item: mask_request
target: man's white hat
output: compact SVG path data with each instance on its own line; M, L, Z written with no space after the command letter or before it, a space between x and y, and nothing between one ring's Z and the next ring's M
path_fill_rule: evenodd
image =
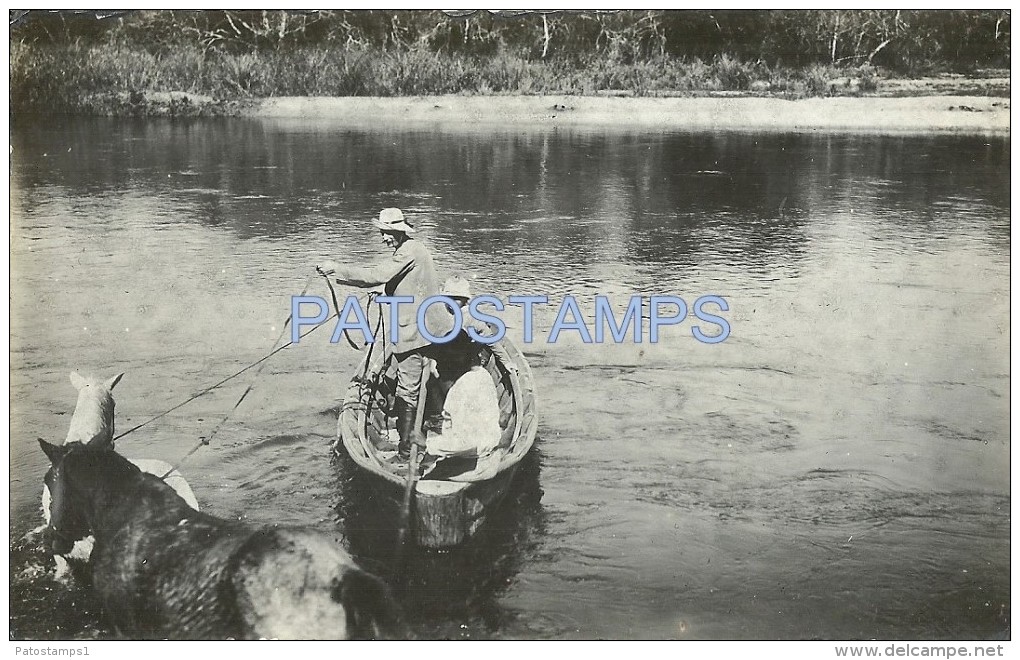
M470 299L472 296L469 283L466 279L458 275L452 275L444 283L441 289L441 295L453 298L461 298Z
M373 220L373 224L382 231L395 232L403 232L409 234L416 232L413 227L407 223L401 210L397 208L385 208L380 213L378 219Z

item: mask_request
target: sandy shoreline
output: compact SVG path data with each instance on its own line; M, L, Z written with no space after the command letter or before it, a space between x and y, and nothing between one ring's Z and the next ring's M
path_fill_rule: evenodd
M489 97L439 96L383 98L361 97L283 97L260 100L244 112L247 117L325 119L354 126L387 123L428 124L446 127L491 127L495 125L560 126L579 127L588 126L658 130L741 130L771 132L788 131L993 134L1008 135L1010 130L1010 99L978 96L935 96L892 98L866 97L841 97L794 100L755 97L621 98L563 96L509 96Z

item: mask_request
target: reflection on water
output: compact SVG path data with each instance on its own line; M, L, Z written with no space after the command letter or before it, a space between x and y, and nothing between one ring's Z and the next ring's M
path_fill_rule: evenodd
M340 527L348 538L353 555L367 568L380 575L391 576L404 604L407 619L421 639L491 638L501 630L507 617L513 616L499 605L499 597L513 584L524 562L533 557L544 529L540 481L540 449L534 449L520 465L505 499L477 535L461 546L440 551L430 551L409 546L398 549L396 517L379 518L379 503L372 501L374 490L366 475L346 456L336 460L342 494L337 509Z
M452 553L410 553L401 594L416 634L426 637L571 638L987 638L1009 630L1009 430L1008 423L1009 140L969 137L890 137L799 134L671 133L505 127L494 132L347 130L328 122L232 120L74 120L15 126L12 136L12 532L17 536L37 524L38 492L45 461L33 438L62 439L75 398L66 372L127 373L117 391L119 428L139 423L266 354L298 292L327 295L310 268L324 257L359 264L384 252L369 219L385 205L405 208L444 271L474 274L474 289L498 295L574 295L591 324L596 294L623 304L633 294L722 295L729 303L730 338L714 347L696 342L687 323L665 329L661 343L584 345L573 332L547 343L557 305L535 309L536 343L522 345L537 376L541 448L500 522L474 544ZM262 524L337 525L363 562L392 574L392 545L355 504L361 488L328 458L338 396L359 357L344 345L329 345L322 332L273 357L239 411L183 468L206 511ZM67 623L68 610L47 608L48 586L35 545L15 543L12 559L14 630L24 637L105 636L92 613ZM248 384L243 377L117 443L123 454L174 461L215 425ZM503 316L519 341L521 309L510 306Z

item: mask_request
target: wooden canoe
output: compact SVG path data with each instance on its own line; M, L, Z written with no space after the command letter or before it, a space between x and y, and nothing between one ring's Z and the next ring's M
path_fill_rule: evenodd
M497 474L490 479L469 482L434 479L419 480L416 485L411 516L411 536L420 547L442 548L460 545L483 526L490 512L499 506L521 461L533 446L537 428L533 374L523 354L508 339L501 342L519 371L515 375L486 350L488 360L485 367L493 378L500 402L501 452ZM368 500L381 509L380 514L397 512L402 504L407 475L405 466L396 467L387 461L384 448L392 449L391 430L395 428L395 420L389 414L395 388L395 374L392 366L385 364L380 346L368 353L357 368L346 391L338 419L338 435L333 451L344 451L369 478L377 495Z

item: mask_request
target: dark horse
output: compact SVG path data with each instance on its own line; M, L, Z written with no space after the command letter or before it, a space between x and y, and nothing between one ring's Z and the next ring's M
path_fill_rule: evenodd
M109 617L119 633L128 638L191 639L346 639L391 638L402 631L399 615L384 582L358 568L353 559L330 538L313 530L271 527L258 530L194 510L158 477L143 472L102 442L85 444L76 441L59 447L39 440L52 465L44 480L52 495L49 535L53 553L67 552L73 543L91 532L96 537L92 558L92 582Z

